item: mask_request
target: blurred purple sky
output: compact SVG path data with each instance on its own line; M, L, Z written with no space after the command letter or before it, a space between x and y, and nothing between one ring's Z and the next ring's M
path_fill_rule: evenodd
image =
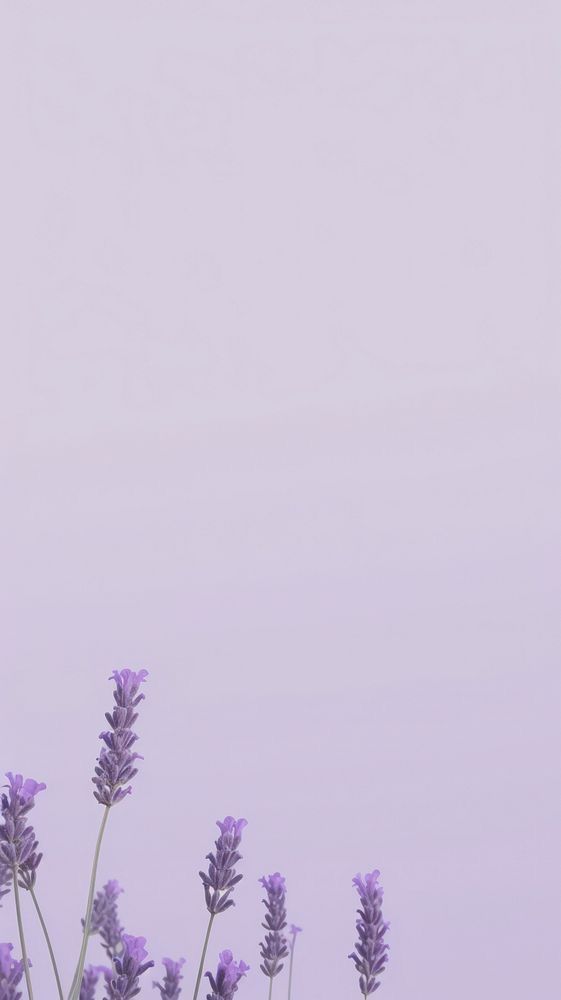
M381 868L392 949L382 1000L557 1000L560 994L560 617L560 194L561 12L557 3L486 0L324 0L84 3L27 1L2 11L0 59L2 141L0 421L2 462L0 689L0 765L48 782L33 816L46 855L37 884L68 983L75 958L99 811L89 783L115 666L146 666L151 672L138 729L145 758L132 797L112 815L99 876L123 882L122 913L129 932L147 935L152 956L184 954L188 998L206 922L198 869L215 836L214 819L229 812L249 818L237 907L218 921L209 962L227 945L253 967L239 1000L264 999L267 984L258 969L261 875L280 869L288 878L289 919L301 925L293 1000L339 1000L360 995L348 954L354 942L354 872ZM29 930L38 1000L55 1000L42 941ZM16 940L10 899L0 912L0 940Z

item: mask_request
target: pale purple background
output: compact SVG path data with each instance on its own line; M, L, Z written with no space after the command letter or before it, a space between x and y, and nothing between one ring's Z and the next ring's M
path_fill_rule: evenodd
M263 999L267 986L258 968L261 873L282 869L289 882L290 918L303 925L293 1000L338 1000L359 995L348 953L354 938L354 872L381 867L393 953L381 994L387 1000L555 999L560 991L559 622L560 501L559 210L560 25L559 4L516 0L375 0L57 3L4 4L1 20L2 186L2 499L1 764L49 782L34 817L46 855L38 886L67 978L76 953L92 843L100 816L89 783L114 666L146 666L152 671L139 729L146 758L133 795L111 818L100 874L125 884L122 911L130 932L147 934L153 956L186 954L188 998L206 919L196 870L212 842L215 818L231 811L249 818L238 908L220 920L210 954L229 944L254 967L242 996ZM29 931L38 1000L54 998L42 942ZM11 903L0 912L0 940L15 939Z

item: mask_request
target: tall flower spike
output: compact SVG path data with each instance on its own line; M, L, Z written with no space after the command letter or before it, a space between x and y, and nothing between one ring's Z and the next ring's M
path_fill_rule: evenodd
M217 971L214 976L209 972L204 973L209 981L212 992L207 995L207 1000L231 1000L238 988L239 981L249 970L249 966L243 961L236 963L230 950L220 952Z
M235 886L242 878L242 874L236 874L235 865L241 860L242 856L238 850L241 840L243 830L248 822L244 819L236 820L228 815L223 821L216 821L221 834L215 842L216 851L205 856L209 862L208 874L200 870L199 874L204 886L205 898L208 911L213 915L223 912L235 903L230 897Z
M18 988L24 974L24 963L13 958L11 954L13 950L13 945L8 943L0 943L0 1000L20 1000L22 995Z
M36 872L42 857L37 851L38 844L33 827L27 823L27 815L35 806L35 796L47 786L43 783L39 783L32 779L24 779L22 775L7 772L8 783L5 787L9 790L1 795L0 805L2 820L0 827L0 862L13 869L17 867L20 882L24 888L29 889L35 884Z
M380 873L377 869L362 877L358 873L352 881L359 893L360 903L356 924L358 939L355 945L355 951L349 955L359 974L359 985L362 996L366 998L374 992L381 985L377 978L385 969L388 956L388 944L383 940L389 925L383 921L381 907L384 892L378 881Z
M121 941L123 930L119 919L117 902L119 895L124 891L116 880L109 880L97 893L93 905L89 934L99 933L103 947L111 962L121 951ZM84 919L81 924L84 926Z
M179 1000L181 992L180 982L183 978L181 970L186 961L182 958L176 961L169 958L163 958L162 962L165 968L165 975L161 983L153 982L153 987L158 989L163 1000Z
M141 975L155 965L152 960L146 961L147 953L145 946L147 940L143 937L136 937L124 934L122 938L123 946L123 953L114 960L114 972L110 977L106 977L106 1000L130 1000L140 992L139 981Z
M111 730L100 733L100 738L104 744L100 752L92 781L95 786L94 795L99 803L106 806L113 806L131 792L130 781L137 775L136 761L142 757L131 749L139 737L131 730L139 715L135 710L145 696L138 691L148 674L146 670L133 671L128 668L114 672L111 676L115 683L114 699L116 703L111 712L106 713L106 718Z
M95 966L89 965L84 972L79 996L79 1000L95 1000L96 989L100 976L104 975L106 979L111 976L111 970L103 966Z
M286 925L286 883L284 877L277 872L267 877L262 877L259 881L266 891L267 897L264 901L266 909L265 919L262 925L266 931L264 939L260 946L262 962L260 967L264 974L272 980L283 969L283 960L288 956L288 950L286 938L283 932Z

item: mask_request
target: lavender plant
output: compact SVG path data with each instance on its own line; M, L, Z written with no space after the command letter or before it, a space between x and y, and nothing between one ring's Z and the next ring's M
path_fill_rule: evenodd
M113 709L105 715L110 729L100 734L102 745L93 776L94 796L104 809L95 847L79 955L67 1000L96 1000L102 984L104 1000L131 1000L141 992L143 977L154 964L147 951L145 938L125 933L118 911L118 900L123 890L114 878L95 891L101 844L111 809L130 795L140 756L134 749L138 737L133 729L138 717L137 709L144 696L140 690L148 672L124 669L111 674L115 686ZM13 894L22 959L13 958L13 944L0 944L0 1000L22 1000L22 985L24 981L28 1000L34 1000L23 921L20 889L30 894L47 945L60 1000L65 1000L52 944L36 895L37 873L43 858L29 816L38 794L46 788L45 784L7 771L7 783L0 797L0 907L5 896ZM233 893L242 876L236 869L242 857L239 849L246 820L228 816L216 822L220 832L213 850L207 855L208 869L199 873L209 918L192 999L197 1000L214 919L235 905ZM384 939L388 926L383 920L381 908L383 894L377 871L352 879L361 899L356 924L358 939L351 957L359 974L359 987L364 1000L380 986L379 977L386 967L388 946ZM289 955L288 996L291 1000L295 943L301 929L292 923L286 931L286 881L279 871L259 880L266 892L264 921L265 935L260 945L261 969L268 980L268 996L271 1000L274 980L280 974ZM204 972L211 990L206 1000L232 1000L249 968L245 961L235 961L231 951L222 950L216 972ZM181 1000L184 959L163 958L164 976L152 984L163 1000ZM110 965L85 965L88 944L97 935Z
M161 959L165 969L165 975L162 983L154 982L153 986L160 991L161 997L165 1000L179 1000L181 992L180 982L183 978L181 970L185 962L183 957L176 961L168 958Z
M294 924L290 924L289 929L289 933L288 944L290 956L289 963L288 997L288 1000L291 1000L294 957L295 946L297 935L302 932L302 928Z
M363 880L359 873L352 880L359 894L360 902L356 924L358 939L355 945L355 951L349 955L359 974L359 985L362 996L367 999L380 985L378 977L385 969L387 961L388 944L383 940L389 925L384 922L381 909L383 890L378 881L380 874L378 869L366 874Z
M269 979L269 1000L272 996L273 980L280 973L284 966L282 961L288 956L288 948L286 936L283 932L286 925L286 885L285 878L277 872L269 876L260 878L260 883L266 890L267 898L263 899L266 909L265 919L262 925L266 932L260 947L262 962L260 968Z

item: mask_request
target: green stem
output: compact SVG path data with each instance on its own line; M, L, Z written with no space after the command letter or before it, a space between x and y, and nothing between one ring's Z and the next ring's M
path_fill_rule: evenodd
M49 953L55 977L60 1000L64 1000L62 987L55 956L46 924L33 888L31 887L30 892L43 932Z
M82 978L90 930L91 917L101 845L110 810L108 804L105 808L98 835L94 853L84 925L82 941L79 957L70 991L68 1000L77 1000Z
M211 913L205 937L199 965L195 988L193 996L193 1000L197 1000L198 993L202 977L205 959L212 927L215 915L214 913Z
M288 985L288 1000L291 1000L292 980L293 972L294 950L295 942L295 938L294 938L290 952L289 972Z
M33 1000L33 993L30 976L28 959L23 926L18 881L18 868L14 865L13 872L13 885L17 918L18 928L24 968L26 984L29 1000Z
M271 1000L272 995L273 983L273 978L271 975L270 980L269 991L268 996L268 1000Z

